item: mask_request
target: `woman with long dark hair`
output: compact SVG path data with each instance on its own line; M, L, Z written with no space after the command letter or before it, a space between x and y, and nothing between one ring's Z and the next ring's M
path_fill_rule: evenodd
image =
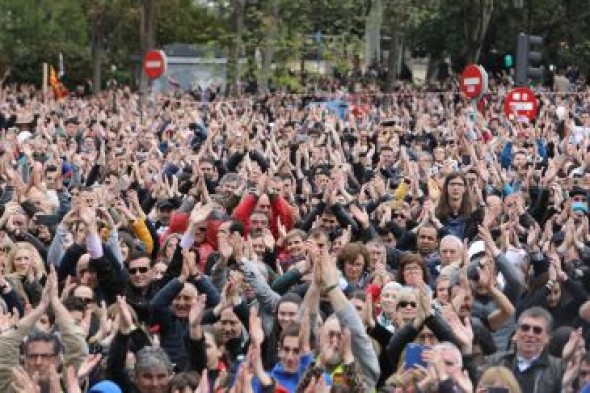
M452 234L462 239L472 239L478 234L478 225L483 221L483 210L474 206L469 190L467 182L463 174L459 172L453 172L446 177L436 211L436 216L445 232Z

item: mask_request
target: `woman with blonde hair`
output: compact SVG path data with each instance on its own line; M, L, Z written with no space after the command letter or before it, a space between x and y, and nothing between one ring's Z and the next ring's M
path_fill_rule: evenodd
M27 242L16 242L5 262L4 271L5 275L24 302L31 305L32 307L36 307L40 300L43 289L42 285L46 274L44 263L37 249L31 244Z
M487 393L488 389L493 388L508 389L508 393L523 393L518 382L511 371L508 368L501 366L487 368L480 378L475 393Z

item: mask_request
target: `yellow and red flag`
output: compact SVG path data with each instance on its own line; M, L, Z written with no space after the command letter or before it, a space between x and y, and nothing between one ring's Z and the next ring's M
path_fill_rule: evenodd
M50 66L50 70L49 81L54 95L57 100L61 100L64 97L68 95L68 91L65 87L60 81L56 72L53 66Z

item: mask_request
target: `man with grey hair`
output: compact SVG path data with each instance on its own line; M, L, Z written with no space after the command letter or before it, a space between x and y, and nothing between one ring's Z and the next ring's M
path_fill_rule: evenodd
M505 352L496 353L487 358L487 366L494 366L502 365L512 370L523 392L532 393L556 393L561 391L561 383L564 371L564 365L562 360L549 354L547 348L552 329L552 318L548 311L541 307L533 307L524 311L518 319L516 331L514 337L515 349Z
M463 243L459 237L452 235L446 235L441 239L439 249L440 260L441 268L448 265L455 264L460 265L462 262L464 250L463 249Z
M118 384L125 393L159 393L167 391L168 385L173 375L173 366L165 351L161 348L145 346L135 354L135 364L133 370L133 378L128 374L126 364L129 342L131 337L137 329L133 322L130 309L124 297L119 296L117 300L120 316L119 330L111 344L109 356L107 362L107 374L111 380Z

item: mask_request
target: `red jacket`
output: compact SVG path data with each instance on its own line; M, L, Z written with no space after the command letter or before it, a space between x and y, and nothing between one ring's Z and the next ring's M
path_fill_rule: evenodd
M280 218L281 222L285 227L288 232L294 225L294 220L290 205L285 200L282 196L275 194L269 197L271 208L271 216L269 221L271 233L272 233L276 240L279 236L278 231L278 218ZM258 200L254 194L249 193L243 198L233 212L233 217L244 224L246 234L249 234L250 230L250 217L256 207Z
M207 220L206 241L200 244L194 244L193 247L198 249L200 259L199 264L203 272L209 254L217 248L217 231L220 224L218 221L212 220ZM166 239L170 234L175 233L183 234L187 230L190 217L190 213L176 212L172 213L168 229L160 236L160 244L162 244L164 239Z

